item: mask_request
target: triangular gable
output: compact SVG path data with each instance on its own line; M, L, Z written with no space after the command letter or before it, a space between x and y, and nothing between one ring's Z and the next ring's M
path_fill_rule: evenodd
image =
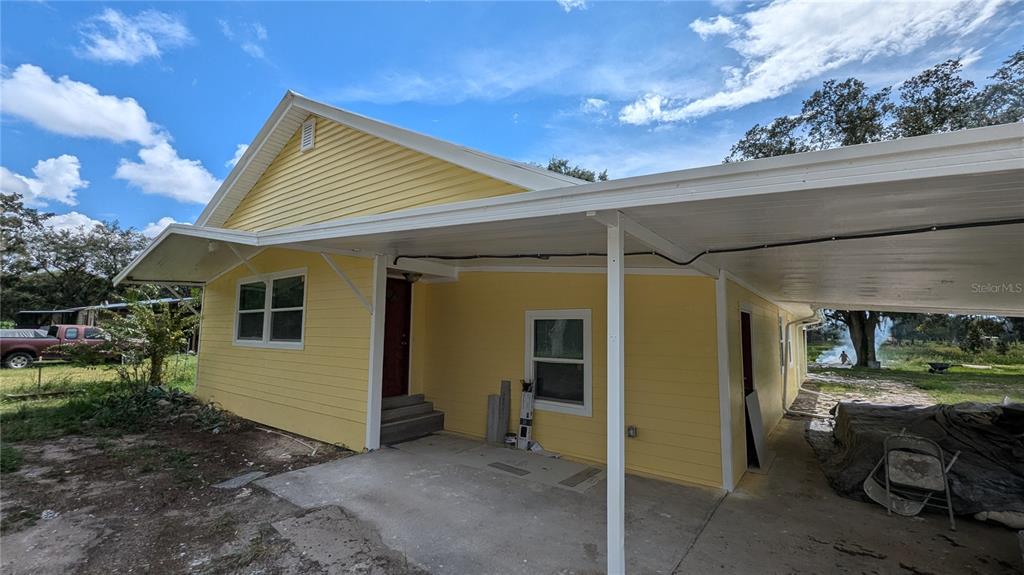
M436 204L485 198L521 192L525 189L323 118L312 116L315 123L313 148L305 151L300 150L301 126L292 136L224 223L227 228L253 231L318 223L352 216L376 214Z
M565 187L586 182L534 166L500 158L335 108L288 92L198 219L196 225L218 227L230 225L242 229L263 229L324 221L357 214L371 214L417 206L501 195L509 193ZM376 188L363 199L368 203L361 208L355 207L344 197L335 206L322 195L327 189L311 190L304 184L300 196L310 196L308 218L295 219L290 215L274 222L264 214L257 215L254 210L267 208L267 201L281 209L289 208L297 197L291 196L281 205L280 190L296 188L295 182L286 182L288 174L311 168L311 174L330 179L333 193L357 193L358 185L332 168L340 152L354 153L367 145L381 154L370 160L365 153L356 157L371 164L362 167L371 171L385 169L384 164L392 159L407 160L410 152L417 154L422 168L434 174L435 180L416 194L379 197ZM297 162L294 155L285 151L298 146L298 136L302 123L311 116L317 118L316 147L301 154L307 161ZM437 160L449 171L439 177ZM451 178L447 184L441 184L438 178ZM471 174L483 178L471 183ZM335 153L321 153L326 147ZM308 166L314 163L332 166ZM251 192L258 193L250 199Z

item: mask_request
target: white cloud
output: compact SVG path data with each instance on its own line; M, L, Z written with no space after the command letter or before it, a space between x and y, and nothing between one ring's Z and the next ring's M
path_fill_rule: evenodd
M607 110L609 105L609 101L598 98L585 98L580 105L580 110L586 114L590 114L607 115Z
M694 64L689 55L667 50L645 50L643 58L636 58L637 46L621 46L611 39L604 46L587 36L567 36L540 43L531 42L500 49L468 49L449 56L426 71L414 68L384 68L372 76L328 92L328 100L343 102L361 101L382 104L413 102L436 104L452 104L468 101L494 101L526 93L571 96L574 101L588 96L613 101L631 100L639 93L707 93L710 88L703 77L693 73Z
M661 119L663 115L663 104L669 103L665 98L657 94L648 94L621 108L619 115L620 121L627 124L642 125Z
M240 46L242 50L252 57L258 59L263 59L265 55L263 48L258 44L254 42L250 41L244 41Z
M100 61L135 64L147 58L160 56L163 50L185 46L194 40L192 36L182 20L175 16L154 10L145 10L133 16L129 16L115 9L108 8L86 21L81 31L82 39L82 47L78 52L81 57Z
M242 50L251 57L262 60L266 59L263 43L268 40L268 32L266 28L262 23L257 21L233 26L231 23L222 19L218 21L222 33L227 39L237 43Z
M55 215L45 220L44 225L57 231L73 231L81 229L89 230L97 225L101 225L102 221L96 220L76 211L73 211L68 213Z
M24 198L24 204L33 207L45 207L50 200L69 205L77 204L76 190L87 187L89 182L80 178L80 164L77 157L70 155L62 155L58 157L39 161L33 168L34 178L15 173L4 167L0 167L0 189L5 193L20 193Z
M3 113L23 118L47 130L64 135L79 137L96 137L119 142L135 142L146 146L167 138L162 129L148 120L145 110L133 99L101 94L94 86L62 76L55 81L42 69L32 64L22 64L9 77L5 74L0 83L0 96L3 102Z
M720 34L725 35L733 34L739 27L734 21L727 17L719 15L714 18L706 20L700 19L695 20L690 24L690 28L699 35L702 39L706 39L711 36Z
M565 12L568 13L575 9L581 10L585 10L587 7L587 0L556 0Z
M723 89L705 97L686 101L677 93L651 91L620 111L620 120L633 124L683 121L777 97L790 91L798 84L853 63L865 63L879 58L907 55L939 38L954 40L976 30L994 17L1006 0L958 0L946 2L806 2L795 0L780 0L731 17L736 28L726 32L727 25L717 19L709 21L698 20L690 25L699 33L730 33L733 38L728 45L743 59L742 67L727 69Z
M126 180L146 193L167 196L183 202L206 202L221 183L199 161L182 158L171 144L169 134L158 125L149 121L145 110L133 99L101 94L91 85L62 77L55 81L37 66L26 64L17 68L9 78L4 78L0 87L4 113L24 118L49 131L71 136L104 138L116 142L133 142L144 146L139 152L141 163L122 159L114 177ZM59 194L63 188L49 186L46 193L33 192L35 197L47 198L74 204L74 193ZM63 185L70 186L75 182L66 178ZM77 177L77 158L73 158Z
M148 223L141 231L146 237L153 238L160 234L168 225L179 223L183 223L177 221L170 217L162 217L157 221Z
M226 162L225 161L225 166L229 168L233 168L240 160L243 155L247 150L249 146L248 144L237 144L235 152L232 158Z
M121 179L138 188L145 193L165 196L182 202L205 203L212 197L221 182L208 172L199 161L181 158L173 147L167 142L162 142L154 146L141 149L138 154L141 162L134 162L122 159L114 175L115 178Z

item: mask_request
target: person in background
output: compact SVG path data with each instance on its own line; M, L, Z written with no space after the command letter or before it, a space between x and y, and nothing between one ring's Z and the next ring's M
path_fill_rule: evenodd
M846 351L844 350L843 350L840 355L841 365L847 365L849 361L849 357Z

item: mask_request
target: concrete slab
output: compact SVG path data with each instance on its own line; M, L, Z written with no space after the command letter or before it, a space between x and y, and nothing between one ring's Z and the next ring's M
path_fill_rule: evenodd
M829 486L804 436L806 420L784 419L768 441L777 457L768 475L746 474L735 491L724 500L679 568L678 573L752 573L773 574L810 573L951 574L1010 574L1022 572L1015 536L1011 530L959 517L956 531L950 531L948 520L943 513L926 513L914 518L891 516L879 505L839 497Z
M532 452L487 444L452 434L441 433L393 446L397 450L428 456L442 458L449 462L477 468L494 470L551 486L583 493L595 486L605 477L605 470L585 464L552 456L548 454ZM587 475L586 479L578 482L566 482L580 474Z
M410 561L435 574L493 573L516 574L603 572L605 565L605 492L603 479L584 493L529 480L479 464L454 463L452 459L493 460L470 452L465 443L440 440L406 448L381 450L260 480L257 484L301 507L312 509L335 504L378 530L383 543L408 557ZM722 495L720 490L678 485L635 477L627 477L627 551L629 568L636 573L671 573Z

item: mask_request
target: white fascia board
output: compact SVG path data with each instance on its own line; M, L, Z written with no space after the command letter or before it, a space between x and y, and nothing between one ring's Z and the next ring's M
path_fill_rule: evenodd
M382 233L600 211L777 193L949 176L1020 170L1024 159L1024 124L1013 124L821 151L640 177L433 206L261 232L261 238L268 244L351 237Z
M262 149L266 141L275 130L280 122L286 115L296 95L288 90L250 144L246 151L235 165L197 219L195 226L206 226L211 218L225 199L231 192L241 174L248 170L253 159Z
M258 246L259 241L256 233L252 232L214 228L205 228L184 224L170 224L141 252L113 279L113 285L117 286L128 277L133 270L155 249L171 235L178 235L203 238L211 240L253 246Z

